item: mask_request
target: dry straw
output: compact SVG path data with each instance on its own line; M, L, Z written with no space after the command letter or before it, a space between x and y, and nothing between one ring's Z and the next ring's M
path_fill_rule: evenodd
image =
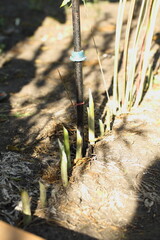
M120 47L121 39L122 25L124 17L124 11L126 3L126 0L121 0L119 5L116 30L115 51L114 73L113 90L113 100L114 98L113 111L115 115L118 109L119 112L126 112L130 111L133 106L136 107L139 105L143 98L144 94L144 89L146 92L146 83L151 87L151 83L148 84L148 80L153 78L147 78L148 70L152 68L150 64L151 61L150 56L151 45L155 26L156 22L156 18L160 7L160 0L142 0L144 1L132 0L130 2L130 7L128 13L128 18L125 37L125 43L123 53L123 79L119 79L118 72L118 68ZM133 41L131 41L131 33L133 18L136 10L137 12L136 4L140 4L140 11L137 20L136 29L132 32L134 32Z

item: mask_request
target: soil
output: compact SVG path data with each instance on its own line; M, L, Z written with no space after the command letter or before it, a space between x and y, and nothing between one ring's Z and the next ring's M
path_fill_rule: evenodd
M0 146L1 176L0 218L14 225L21 227L46 239L107 239L111 240L122 239L160 239L159 225L160 219L160 179L159 175L160 167L160 84L156 83L151 90L147 92L141 105L130 113L118 116L114 119L112 131L108 132L103 138L98 138L92 154L78 162L74 166L70 178L70 182L66 190L62 187L59 171L59 155L57 139L63 137L62 125L66 126L69 131L72 147L72 159L75 155L75 142L76 114L73 105L76 101L76 95L73 63L69 60L73 47L71 8L59 8L61 1L48 1L24 0L17 4L17 0L5 0L0 6L0 91L7 92L7 98L0 102L0 123L1 142ZM95 42L98 49L108 90L110 89L113 73L115 27L118 5L116 1L102 2L87 5L87 9L81 4L81 18L82 46L88 59L83 64L85 110L88 102L88 88L92 90L95 103L95 113L97 121L103 115L107 99L105 95L104 87L95 49ZM20 200L19 191L24 188L28 190L32 198L33 219L30 225L25 228L22 224L22 216L17 206ZM38 197L39 195L38 182L40 178L47 188L48 204L44 210L39 207ZM154 58L155 72L157 74L159 54L159 25L156 25L152 54ZM3 199L5 185L7 195ZM99 130L97 130L97 137L99 136Z

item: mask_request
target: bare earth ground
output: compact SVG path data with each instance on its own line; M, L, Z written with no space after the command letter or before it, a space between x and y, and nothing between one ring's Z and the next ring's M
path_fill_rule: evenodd
M66 125L69 130L72 143L72 151L73 157L75 152L75 126L76 118L75 113L67 94L65 88L69 90L70 97L75 103L75 90L73 64L68 60L73 49L72 32L71 9L65 10L59 8L59 1L43 2L41 6L33 6L27 1L20 1L19 5L16 0L7 0L0 4L0 47L5 49L0 56L0 89L8 92L8 98L0 103L0 127L1 139L0 152L1 192L0 199L1 219L15 225L22 227L20 210L17 206L19 199L19 191L23 188L27 188L33 199L32 208L34 215L33 222L25 229L48 239L140 239L159 239L160 235L159 225L160 217L159 213L160 207L160 178L159 174L160 168L160 88L158 84L154 86L153 90L147 93L141 107L133 110L131 114L123 115L116 118L113 125L113 131L109 133L102 139L97 141L92 158L86 159L80 164L75 165L68 188L64 191L59 180L59 169L56 164L59 159L57 137L62 138L62 123ZM101 2L100 4L88 5L88 12L81 6L82 44L88 59L84 64L84 93L86 105L88 100L88 88L92 89L96 107L96 119L100 118L103 112L106 100L92 35L99 50L108 89L110 87L113 70L115 25L118 3ZM38 181L41 176L47 187L49 203L44 212L37 207L38 189ZM159 46L154 41L154 56ZM156 33L159 33L159 26L156 26ZM63 79L59 76L57 68L60 72Z

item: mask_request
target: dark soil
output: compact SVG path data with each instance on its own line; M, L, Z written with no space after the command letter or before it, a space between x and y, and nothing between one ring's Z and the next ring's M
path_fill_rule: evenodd
M3 169L7 177L1 177L1 192L5 185L9 195L4 199L0 196L0 218L12 224L22 227L22 217L15 207L20 199L19 192L24 187L30 192L32 199L33 222L24 229L47 239L106 239L110 240L127 239L134 239L138 240L147 239L159 240L160 236L159 224L160 220L160 179L159 175L160 167L160 84L154 84L153 89L147 93L140 107L132 110L130 114L117 116L113 124L113 130L102 139L98 139L92 155L75 164L67 189L63 189L59 175L59 156L57 138L62 138L62 124L68 128L72 145L72 154L73 160L75 155L75 137L76 117L75 110L69 98L75 103L75 86L73 64L69 59L73 46L71 9L58 8L62 1L56 0L47 1L25 0L17 2L17 0L0 1L0 91L7 92L7 98L0 102L0 131L1 135L0 156L0 161L4 164ZM88 5L88 14L82 4L81 9L82 45L88 58L83 67L84 77L84 94L86 106L88 101L88 87L92 90L95 101L96 120L102 116L106 102L103 83L97 59L96 51L93 42L93 35L100 54L108 89L110 88L113 73L115 24L117 13L118 3L114 1L97 3ZM44 211L39 208L38 195L39 197L38 182L41 177L48 190L48 204ZM153 46L153 53L155 70L158 66L159 52L159 24L155 30L155 36ZM14 170L17 160L21 162L19 169L19 175L16 180ZM25 172L25 167L32 169L29 174ZM4 163L4 159L8 159L8 165ZM13 170L9 174L9 167ZM60 70L61 78L57 70ZM97 138L99 133L97 129Z

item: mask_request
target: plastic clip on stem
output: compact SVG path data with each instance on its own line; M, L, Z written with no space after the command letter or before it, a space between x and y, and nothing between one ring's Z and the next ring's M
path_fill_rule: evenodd
M70 55L70 60L74 62L81 62L86 60L86 57L83 50L79 51L73 51L71 57Z
M83 50L79 51L73 51L70 57L70 60L74 62L81 62L86 60L86 57ZM79 102L81 103L76 103L75 106L79 106L84 104L84 102Z

